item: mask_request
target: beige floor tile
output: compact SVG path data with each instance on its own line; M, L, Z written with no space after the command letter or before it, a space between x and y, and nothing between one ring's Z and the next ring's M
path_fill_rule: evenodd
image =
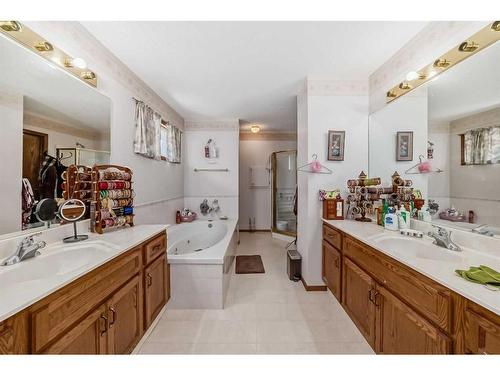
M257 324L257 343L286 343L309 342L313 342L313 336L308 326L305 322L297 321L259 321Z
M257 354L283 355L290 355L313 354L319 354L315 343L311 342L303 342L299 343L257 343Z
M157 325L152 332L146 341L147 342L155 342L178 343L192 343L196 342L201 330L202 323L198 321L159 321Z
M203 343L198 343L193 345L191 352L193 354L209 354L233 355L257 354L257 344L253 343L252 344L244 343L209 343L211 344Z
M200 328L196 343L256 343L256 322L222 320L220 321L204 321Z
M138 354L190 354L191 350L193 344L189 343L177 343L155 342L150 342L148 341L143 344Z

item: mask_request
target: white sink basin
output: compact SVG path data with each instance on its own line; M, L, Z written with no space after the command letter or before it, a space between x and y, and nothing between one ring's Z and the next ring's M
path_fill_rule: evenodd
M413 257L421 259L451 263L461 263L464 259L460 254L433 244L430 240L424 239L417 239L409 237L399 236L384 236L386 235L373 239L373 242L389 250L406 257Z
M41 250L41 255L21 262L11 266L0 266L0 286L5 287L11 285L17 287L38 282L44 279L53 278L70 273L88 265L95 263L104 258L107 254L115 249L114 245L101 241L87 241L76 244L57 244L49 246Z

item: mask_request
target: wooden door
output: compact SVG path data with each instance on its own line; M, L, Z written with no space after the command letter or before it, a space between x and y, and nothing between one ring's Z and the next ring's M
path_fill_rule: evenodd
M338 251L326 241L323 241L323 277L328 287L333 294L337 299L337 300L341 301L341 255L339 251Z
M343 257L343 272L342 287L343 285L342 298L342 304L345 310L354 322L357 327L364 336L373 349L375 345L375 305L372 301L372 297L375 291L376 285L375 281L366 273L347 258Z
M43 352L46 354L108 354L108 320L106 306L102 305L96 309L80 322L76 326L61 337L56 342Z
M43 158L48 146L48 135L46 134L24 129L23 132L23 165L22 176L30 181L35 197L38 200L40 196L39 192L38 175Z
M500 354L500 325L489 319L469 309L467 309L465 313L466 330L465 331L465 344L467 353L476 354Z
M140 339L142 332L142 283L139 275L134 277L114 294L108 301L107 305L108 313L109 343L110 353L115 354L126 354L131 352Z
M145 269L144 275L145 295L145 327L147 329L166 303L167 301L167 277L168 279L167 271L166 256L164 255L159 257Z
M376 306L376 352L384 354L447 354L451 352L451 340L425 319L383 287L379 286L373 298Z

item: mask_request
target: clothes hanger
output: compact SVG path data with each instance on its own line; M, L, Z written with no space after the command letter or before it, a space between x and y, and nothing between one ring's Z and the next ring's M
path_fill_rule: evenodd
M332 170L323 165L317 161L317 154L312 154L313 161L298 168L297 171L309 173L324 174L332 174L333 172Z
M424 164L428 163L430 167L430 161L424 161L424 159L425 159L423 155L419 155L419 163L416 164L408 169L403 173L408 174L417 174L436 173L440 173L445 172L439 168L433 168L428 170L420 171L419 167ZM426 164L426 168L428 167ZM414 171L412 170L417 169Z
M58 156L58 161L65 160L73 157L73 154L70 150L69 155L70 156L63 156L63 152L62 151L59 157Z

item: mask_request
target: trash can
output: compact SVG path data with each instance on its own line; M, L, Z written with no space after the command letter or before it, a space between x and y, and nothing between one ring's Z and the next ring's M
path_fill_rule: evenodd
M302 260L300 253L296 250L288 250L287 253L287 272L290 280L296 281L296 282L301 280L301 258Z

